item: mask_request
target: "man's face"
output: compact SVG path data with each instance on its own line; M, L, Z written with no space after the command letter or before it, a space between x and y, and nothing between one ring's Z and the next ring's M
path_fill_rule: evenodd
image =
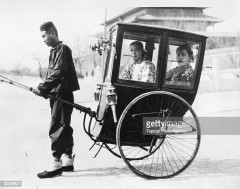
M54 36L53 32L49 33L48 33L45 31L41 31L41 35L43 40L43 43L44 41L47 46L52 46L54 44L55 40L54 41Z

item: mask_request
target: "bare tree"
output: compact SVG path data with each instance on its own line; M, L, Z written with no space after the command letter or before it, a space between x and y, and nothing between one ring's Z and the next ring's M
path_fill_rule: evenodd
M33 55L33 59L38 63L38 73L40 78L42 79L44 76L44 70L43 72L44 69L42 65L43 62L46 61L46 58L41 57L38 53L34 53Z
M75 64L78 77L83 77L83 71L85 74L85 71L83 70L83 66L84 68L93 66L96 67L96 65L95 65L97 60L96 59L92 53L91 49L89 44L87 39L86 41L86 38L82 39L78 36L72 41L72 45L71 45L74 62ZM86 65L87 63L87 67Z

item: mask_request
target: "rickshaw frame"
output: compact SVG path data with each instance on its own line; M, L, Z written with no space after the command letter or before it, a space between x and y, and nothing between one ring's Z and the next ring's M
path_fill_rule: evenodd
M104 146L115 156L122 158L132 172L138 176L150 179L169 178L180 173L188 167L194 159L198 151L200 145L201 133L200 125L196 114L191 107L198 90L203 63L206 41L207 37L200 34L169 28L139 24L118 23L110 29L110 50L107 54L106 62L103 67L103 82L98 85L98 90L95 94L99 103L97 111L94 115L96 122L93 127L91 118L87 129L85 122L86 113L84 119L84 129L93 141L101 146L99 150ZM151 36L158 37L159 41L155 43L159 44L156 68L156 81L152 83L124 80L119 78L120 72L120 64L122 56L123 42L125 39L136 40L135 33L138 37L145 34L147 42L142 39L145 43L150 57L152 59L154 46L155 42L148 43L148 35L152 41ZM168 61L169 47L171 44L171 40L179 39L188 43L197 44L197 53L195 67L194 83L187 87L183 86L171 85L166 84L165 80ZM187 132L178 134L159 133L155 135L147 135L142 133L143 125L142 119L148 115L155 117L165 118L164 111L168 112L167 120L170 117L179 117L183 121L186 114L190 114L192 123L188 125ZM136 150L140 150L134 156L130 156L125 148L132 148L131 154ZM143 161L153 161L150 164ZM137 120L135 115L142 118ZM158 158L155 157L155 153L158 153ZM144 167L138 162L143 162ZM130 35L126 38L125 33ZM137 126L139 129L132 129ZM189 148L188 144L191 144Z

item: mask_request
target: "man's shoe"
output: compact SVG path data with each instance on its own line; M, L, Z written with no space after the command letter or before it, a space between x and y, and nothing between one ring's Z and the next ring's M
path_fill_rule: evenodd
M63 172L73 172L74 170L74 166L72 165L68 166L63 166L62 169Z
M57 176L61 176L62 174L62 170L60 167L60 169L53 171L45 171L41 173L38 173L37 175L40 179L47 178L52 178Z
M65 155L65 157L63 159L62 171L65 172L70 172L74 171L74 165L73 167L75 155L68 157L70 156Z
M38 177L42 179L43 178L52 178L57 176L61 176L62 174L62 163L61 159L60 161L53 160L52 164L49 170L44 170L46 171L37 174Z

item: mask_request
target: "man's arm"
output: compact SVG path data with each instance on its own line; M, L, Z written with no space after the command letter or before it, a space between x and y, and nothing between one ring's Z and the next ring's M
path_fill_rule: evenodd
M62 46L60 50L57 52L53 65L54 67L49 70L48 69L48 74L46 78L44 79L42 83L39 84L38 88L40 92L44 94L48 93L55 87L60 83L61 83L64 78L66 72L68 67L67 57L69 56L69 52L68 49L63 46Z

